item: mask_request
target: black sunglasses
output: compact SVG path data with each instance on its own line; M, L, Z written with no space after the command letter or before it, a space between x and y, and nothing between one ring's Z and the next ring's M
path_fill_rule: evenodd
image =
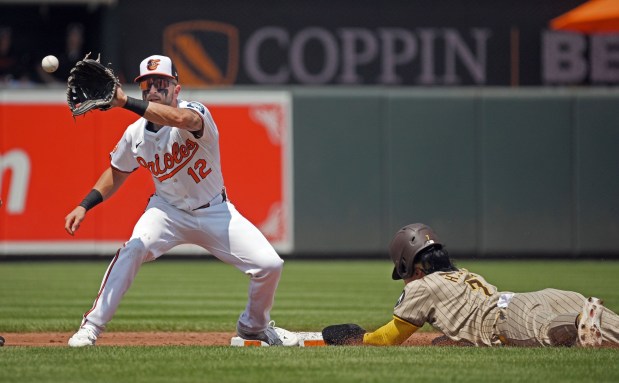
M176 82L170 79L164 78L149 78L139 82L140 89L144 92L149 91L153 85L159 93L162 90L167 89L171 84L176 85Z

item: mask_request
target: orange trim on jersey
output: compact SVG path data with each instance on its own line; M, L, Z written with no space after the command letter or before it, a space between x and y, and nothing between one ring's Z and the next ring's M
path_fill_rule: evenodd
M155 178L161 182L173 176L187 164L193 157L197 152L197 150L195 150L191 155L190 157L189 157L169 173L165 175L160 177Z
M138 156L136 159L139 165L148 169L154 178L161 182L168 179L173 176L189 162L195 155L199 149L199 145L188 138L185 144L174 143L171 149L171 152L164 153L162 158L160 158L159 154L155 154L154 160L148 162L142 157ZM170 169L170 173L164 173ZM163 162L163 167L159 165Z

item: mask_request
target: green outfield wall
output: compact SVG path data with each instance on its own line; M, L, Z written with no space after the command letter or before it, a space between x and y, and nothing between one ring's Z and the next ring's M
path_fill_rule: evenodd
M611 89L414 89L302 88L293 91L295 229L295 253L327 253L364 254L385 252L391 236L403 225L420 221L434 226L454 253L484 256L619 256L619 91Z

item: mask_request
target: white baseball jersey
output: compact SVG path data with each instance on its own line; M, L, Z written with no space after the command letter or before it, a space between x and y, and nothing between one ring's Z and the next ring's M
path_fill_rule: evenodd
M182 210L191 211L208 203L222 192L224 184L220 161L219 142L219 133L210 113L204 105L194 101L190 102L178 100L178 107L190 109L198 113L204 121L204 134L197 139L192 132L174 127L165 126L155 133L145 129L148 120L141 118L129 126L111 154L111 166L124 172L132 172L140 166L144 167L151 173L156 189L156 194L172 205Z
M117 253L107 270L92 308L84 314L82 326L92 326L98 334L114 316L123 296L132 283L142 263L154 260L176 246L184 244L194 244L202 247L221 260L236 267L251 278L247 305L236 326L247 334L262 331L268 326L275 293L284 263L263 234L230 203L222 192L224 184L220 163L219 136L217 128L207 108L200 103L178 100L178 107L190 109L200 114L204 124L204 133L199 137L189 131L166 125L156 132L146 130L148 121L142 117L129 126L111 154L111 166L122 172L131 172L142 166L150 171L157 191L149 200L147 207L135 226L131 237Z

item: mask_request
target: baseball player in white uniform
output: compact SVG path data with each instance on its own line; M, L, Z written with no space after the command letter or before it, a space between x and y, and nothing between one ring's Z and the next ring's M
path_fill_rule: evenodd
M237 211L228 198L221 169L218 130L208 109L199 102L178 99L181 88L178 75L170 57L154 55L143 60L140 65L140 75L134 80L141 86L142 100L128 97L119 86L112 103L112 107L121 107L140 115L139 119L129 126L112 152L110 166L102 174L88 195L65 219L65 230L72 236L78 230L88 210L111 196L136 169L143 166L151 173L156 193L151 196L146 209L136 224L130 239L118 251L107 269L92 308L85 313L80 328L68 341L69 346L78 347L95 345L97 339L115 313L123 296L131 285L142 263L154 260L177 245L190 243L201 246L219 259L236 267L250 277L248 302L237 323L237 333L241 338L261 341L269 345L295 345L299 342L294 334L275 326L269 319L275 293L282 271L283 261L260 231Z

